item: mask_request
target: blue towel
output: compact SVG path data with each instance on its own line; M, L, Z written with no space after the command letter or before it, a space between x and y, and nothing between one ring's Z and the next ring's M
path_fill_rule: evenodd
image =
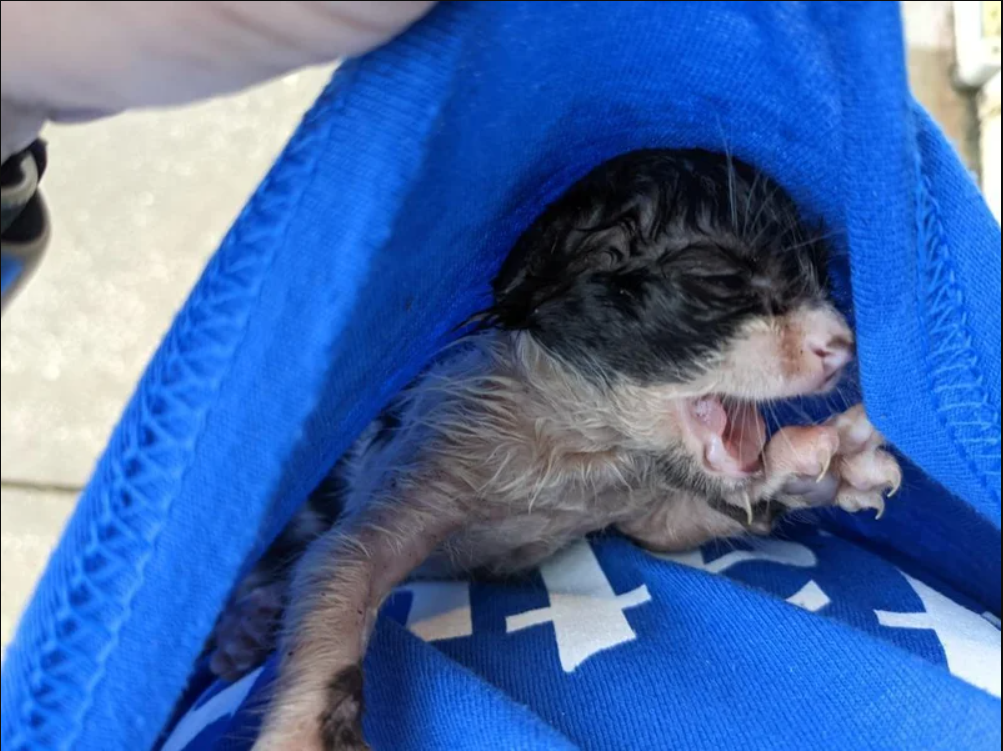
M835 515L827 523L847 560L871 550L912 578L861 575L843 583L861 613L933 614L910 581L923 582L976 616L1000 614L1000 230L956 156L908 92L898 5L890 2L446 3L396 43L341 68L223 243L156 354L92 478L3 664L2 749L133 751L154 747L182 701L196 693L197 657L233 582L382 405L415 375L460 321L485 302L490 278L514 240L543 204L602 159L642 145L723 148L775 175L809 213L825 218L841 256L860 342L860 384L874 422L920 470L881 523ZM569 675L556 666L552 624L525 625L509 636L523 651L462 655L480 639L428 645L386 617L373 644L370 717L380 748L510 748L637 747L860 748L999 748L1000 700L857 625L800 609L727 579L648 558L612 539L594 550L616 594L652 598L625 611L633 631L653 636L592 657ZM471 599L473 616L501 641L501 619L547 607L551 597L514 587L504 598Z
M377 751L481 751L485 749L627 751L678 749L709 751L740 747L775 749L988 749L999 740L1000 636L998 621L979 612L977 604L935 582L936 588L850 542L805 529L787 529L784 538L754 544L716 545L685 555L655 558L618 539L599 539L572 547L523 582L501 586L482 583L418 584L401 588L385 607L367 665L365 730ZM271 663L239 684L197 686L198 698L160 751L249 751L274 669Z

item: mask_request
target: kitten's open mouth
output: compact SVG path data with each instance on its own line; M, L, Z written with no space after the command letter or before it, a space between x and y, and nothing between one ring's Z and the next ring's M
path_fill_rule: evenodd
M687 400L685 411L690 428L703 447L705 463L710 470L731 476L746 476L760 469L763 449L766 443L766 426L755 403L712 395Z

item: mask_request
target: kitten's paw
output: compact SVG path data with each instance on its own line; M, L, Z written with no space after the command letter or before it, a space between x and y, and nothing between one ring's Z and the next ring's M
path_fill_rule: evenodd
M327 751L370 751L364 739L361 724L363 708L363 676L361 667L357 665L341 671L330 684L328 690L328 705L321 717L321 736Z
M822 426L784 428L776 434L765 449L764 460L766 475L761 491L765 497L775 497L790 508L836 506L852 513L873 509L879 518L884 514L886 497L892 497L901 486L902 472L897 460L883 448L884 440L867 418L862 406L858 405L832 419Z
M866 416L862 404L834 417L828 424L839 432L841 449L837 471L840 484L834 504L851 513L867 510L874 510L878 519L884 514L886 497L890 498L898 492L902 482L902 472L897 460L883 448L885 441Z
M363 674L360 666L355 665L344 669L331 680L324 691L300 691L291 683L277 696L276 703L270 710L262 731L252 751L370 751L362 732L363 696Z
M861 453L841 458L839 468L840 486L834 504L851 513L869 509L874 510L878 519L884 514L886 497L890 498L898 492L902 482L902 474L900 466L893 456L879 447L866 447Z
M838 480L834 479L834 465L838 465L841 447L840 435L837 429L830 425L804 427L796 426L783 428L775 434L765 448L763 461L765 477L757 491L757 499L778 499L786 505L797 507L829 505L834 502L838 488Z
M281 588L277 585L267 585L256 588L229 606L220 619L214 634L214 647L209 666L212 673L226 681L238 680L263 661L274 648L280 618L283 606Z

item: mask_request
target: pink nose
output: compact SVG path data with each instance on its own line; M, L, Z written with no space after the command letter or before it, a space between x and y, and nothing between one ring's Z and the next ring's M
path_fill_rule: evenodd
M840 336L828 337L825 341L809 342L811 351L821 362L825 380L829 379L843 370L853 360L853 346L851 342Z

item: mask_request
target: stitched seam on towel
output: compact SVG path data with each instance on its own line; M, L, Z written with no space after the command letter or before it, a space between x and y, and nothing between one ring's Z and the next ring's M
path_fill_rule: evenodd
M927 375L941 421L987 495L1000 502L1000 415L990 401L980 361L968 324L968 314L962 289L957 280L954 262L930 179L920 154L917 158L918 178L917 217L922 291L921 316L927 344ZM993 476L998 481L994 484L989 481Z
M114 651L120 630L129 621L131 601L142 588L143 571L170 512L177 489L191 466L190 460L178 474L168 460L173 478L156 493L145 492L141 486L152 480L163 480L164 470L152 456L151 443L162 451L174 448L191 457L222 384L227 376L243 337L287 222L257 221L252 217L288 216L303 194L300 165L312 160L318 129L304 129L285 154L285 173L270 175L242 219L228 237L203 287L186 308L176 330L165 343L166 359L139 388L138 415L122 427L128 434L118 459L106 470L116 476L102 498L104 512L91 527L88 541L59 597L57 630L71 628L80 640L98 633L99 650L89 648L72 653L73 642L51 630L39 644L31 671L31 694L21 708L21 725L11 740L11 751L27 751L34 740L53 744L52 748L71 749L85 723L94 690L101 681L107 659ZM109 556L103 539L112 531L126 535L140 549L124 557ZM57 713L44 706L38 697L48 690L77 698L76 717L68 717L71 707L61 702ZM95 603L104 609L111 605L122 609L111 620L81 612ZM270 228L251 240L241 236L247 226ZM195 405L190 404L193 381L205 393ZM172 405L164 411L152 408L159 401ZM46 726L62 726L56 739ZM130 506L122 508L115 501L128 497ZM213 377L207 380L205 371L212 360ZM119 570L106 572L114 557ZM140 521L146 529L136 532L135 523Z
M102 628L101 650L96 661L93 650L76 650L65 634L59 639L54 631L62 632L65 621L61 617L54 628L38 640L43 648L59 654L56 660L43 654L30 665L32 691L20 709L23 723L11 740L12 751L26 751L25 743L41 741L51 748L70 749L85 725L95 689L99 685L108 656L115 651L117 634L129 618L128 605L142 587L142 566L149 558L170 511L172 501L191 464L185 463L181 471L172 475L171 484L157 494L163 502L161 507L146 498L149 528L144 535L129 527L125 519L108 520L113 510L108 499L104 501L106 513L92 527L84 554L74 561L75 569L71 584L58 591L61 614L68 613L78 630ZM181 315L185 317L163 348L170 353L137 392L142 396L161 397L170 391L162 388L163 376L175 366L185 369L202 354L219 357L219 344L228 346L209 384L202 366L194 377L197 384L211 390L193 406L178 398L182 409L166 414L165 424L180 417L187 428L181 438L167 435L175 448L190 457L209 413L247 329L247 323L275 255L278 238L289 224L275 221L276 217L292 216L303 190L279 189L294 164L305 162L315 170L316 139L326 142L338 118L322 121L327 127L319 129L302 128L277 163L288 168L270 175L230 234L213 264L220 268L215 278L208 276L202 294L196 293ZM101 531L112 525L134 544L138 541L143 548L139 555L106 556L129 569L116 573L130 585L124 595L119 591L114 604L123 606L111 630L102 629L108 618L82 616L70 607L77 582L93 585L84 574L91 551L106 555L108 546L100 544ZM122 467L149 456L149 445L139 445L135 437L147 428L153 436L169 432L169 427L147 419L150 413L147 403L134 405L137 415L120 426L118 442L126 445L109 449L109 455L117 457L104 471L115 476L103 498L114 500L116 493L134 478L127 477ZM47 680L43 671L71 653L78 662L71 675L52 676L59 680ZM340 87L330 87L304 121L308 126L312 116L321 111L331 112L326 100L352 85L343 78ZM78 703L74 717L68 717L66 699L58 700L58 713L42 707L40 692L45 691L50 700L56 693L70 698L70 704ZM207 347L203 340L218 332L219 319L233 320L240 317L239 327ZM431 60L443 41L436 36L423 44ZM247 226L272 228L250 239L240 234ZM182 378L173 383L180 398L192 381ZM302 168L291 171L303 186ZM422 111L422 116L434 121L433 113ZM412 97L402 97L404 104L409 104ZM164 462L172 468L182 463ZM365 103L356 103L355 108L363 108ZM111 598L99 602L107 605Z

